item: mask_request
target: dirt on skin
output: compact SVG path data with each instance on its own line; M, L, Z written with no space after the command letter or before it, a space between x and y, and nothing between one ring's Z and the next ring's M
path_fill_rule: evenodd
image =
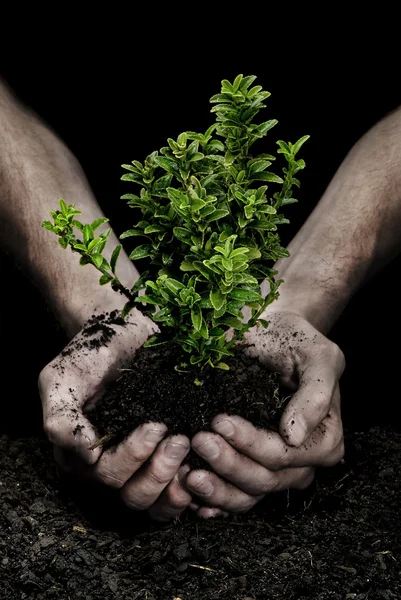
M333 468L319 471L315 483L305 492L282 493L268 498L249 513L221 521L201 521L189 513L177 522L163 527L148 521L145 513L135 513L121 507L116 496L74 484L57 472L49 442L36 437L17 439L4 435L0 439L0 600L48 599L119 600L174 600L251 600L282 599L351 600L401 599L401 532L399 512L401 500L401 432L387 427L346 435L346 460Z

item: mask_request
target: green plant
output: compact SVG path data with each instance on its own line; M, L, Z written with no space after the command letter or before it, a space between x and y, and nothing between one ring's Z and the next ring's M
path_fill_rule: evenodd
M162 334L147 341L148 346L169 341L177 343L188 356L190 365L229 368L222 358L232 354L233 346L249 328L259 323L265 327L269 324L260 317L266 307L277 298L280 281L275 281L276 272L269 265L281 257L289 256L287 250L281 246L276 226L289 222L280 212L283 206L296 202L292 194L292 186L300 186L296 174L305 167L305 162L297 157L298 151L309 136L304 136L294 144L278 141L278 153L285 158L286 164L282 169L282 177L268 170L275 158L272 154L250 155L250 149L254 143L265 136L278 121L272 119L256 125L253 120L270 94L257 85L252 87L255 77L238 75L232 83L223 79L220 93L210 98L217 121L203 134L190 131L180 134L176 140L168 139L168 145L150 154L143 163L135 161L122 167L128 171L121 179L140 185L139 194L125 194L122 198L128 201L128 205L141 211L142 219L121 235L121 239L137 236L143 240L129 255L133 261L148 257L150 267L129 290L118 279L115 268L122 245L115 247L109 263L102 255L110 229L96 237L95 230L108 219L100 219L86 225L76 219L80 211L60 200L60 209L51 213L54 223L45 220L41 225L57 234L62 248L70 248L81 255L80 264L92 264L101 272L100 285L111 283L112 287L127 297L124 316L136 305L159 325ZM265 279L269 281L270 291L264 298L260 295L260 282ZM242 309L246 306L251 309L250 319L244 323ZM184 360L177 368L185 369L189 364ZM267 183L276 187L270 194ZM230 340L227 335L229 330L234 332ZM145 295L138 295L143 288Z

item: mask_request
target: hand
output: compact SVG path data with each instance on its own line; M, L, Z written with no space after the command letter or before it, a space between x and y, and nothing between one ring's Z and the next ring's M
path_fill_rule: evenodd
M91 339L81 332L72 340L65 350L43 369L39 377L39 389L42 402L45 433L53 444L56 461L62 469L107 485L120 490L122 499L129 507L139 510L148 509L152 518L163 521L178 517L192 500L185 488L184 481L189 470L188 466L181 465L190 448L189 439L181 435L166 438L167 427L161 423L147 423L140 426L115 449L102 452L102 448L90 449L99 437L84 412L102 395L105 384L120 376L118 369L125 365L154 329L152 322L134 310L125 326L107 325L117 331L107 344L99 347L84 347L82 343Z
M247 335L247 343L252 344L248 351L270 370L281 374L281 384L294 393L280 420L279 433L257 429L249 422L237 416L219 415L211 422L214 433L199 432L192 440L192 446L197 453L208 461L214 472L200 471L190 472L187 478L187 488L209 506L200 508L195 502L191 506L202 517L221 516L250 509L267 494L288 488L303 489L312 483L315 466L331 466L340 461L344 453L343 434L340 411L340 400L339 381L345 365L343 354L339 348L320 333L307 321L295 313L271 310L266 317L270 323L268 329L255 328Z

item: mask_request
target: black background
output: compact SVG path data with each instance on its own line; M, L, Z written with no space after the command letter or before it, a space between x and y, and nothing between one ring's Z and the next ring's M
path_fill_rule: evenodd
M21 99L34 109L59 135L77 156L95 192L97 199L119 233L132 224L130 211L119 198L130 186L120 181L122 163L139 160L185 130L204 131L211 123L208 100L219 88L221 78L233 79L238 73L257 75L257 82L272 93L261 119L277 118L279 123L269 136L272 146L277 138L294 141L306 133L312 136L302 152L308 167L303 173L299 204L290 206L287 213L292 223L281 230L282 240L286 245L310 213L349 149L369 127L401 103L401 89L398 65L401 53L387 42L383 45L374 29L362 39L336 26L330 36L323 26L295 36L287 32L284 21L278 22L282 33L276 36L266 27L251 39L242 39L239 27L192 33L193 14L184 29L153 29L146 20L138 18L135 27L97 30L94 25L83 34L74 27L62 35L58 30L47 36L37 33L12 39L1 54L0 71ZM399 398L398 378L400 358L399 282L401 262L397 258L357 294L330 334L346 353L347 369L343 379L344 413L347 425L358 428L374 422L392 421ZM39 368L57 352L64 340L49 316L38 293L3 259L3 282L1 290L3 310L2 356L3 420L7 428L22 424L29 431L40 423L39 403L36 391L36 379ZM79 203L79 198L65 198L69 202ZM26 413L21 422L21 403Z

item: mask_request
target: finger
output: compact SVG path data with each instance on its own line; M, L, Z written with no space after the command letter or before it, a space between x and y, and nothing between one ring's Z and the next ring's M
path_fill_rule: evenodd
M298 391L293 395L282 416L280 423L280 433L289 445L300 446L324 419L330 410L334 393L338 386L338 382L344 368L344 361L342 353L336 345L332 344L321 351L318 359L312 361L303 369L301 364L301 370Z
M240 489L250 495L256 496L279 491L283 489L304 487L305 480L310 482L310 468L290 468L279 471L272 471L239 452L238 452L219 436L201 432L193 438L192 445L195 451L208 461L215 472Z
M186 486L186 479L190 469L189 465L182 465L174 476L172 480L165 489L153 505L149 509L149 515L153 520L162 521L168 521L178 518L186 508L190 505L192 498Z
M250 422L238 416L220 415L214 418L211 425L213 430L223 437L234 448L261 465L273 471L289 468L313 466L332 466L342 459L344 451L343 429L338 408L339 400L336 393L329 414L311 435L305 443L298 447L288 445L278 433L254 427Z
M166 439L161 442L154 453L150 462L130 480L126 483L121 492L123 501L131 508L139 510L143 510L148 508L154 503L176 474L182 461L188 453L190 448L190 442L185 436L177 435Z
M215 474L207 471L196 470L189 473L187 479L187 485L189 490L199 497L200 500L215 509L217 508L230 513L235 513L244 512L248 510L264 497L263 495L255 497L245 493L231 484L223 481Z
M93 479L112 487L119 489L126 483L151 456L160 442L166 434L167 428L164 424L156 423L147 423L140 426L135 430L122 442L116 447L106 451L103 454L96 464L92 466L88 474Z

